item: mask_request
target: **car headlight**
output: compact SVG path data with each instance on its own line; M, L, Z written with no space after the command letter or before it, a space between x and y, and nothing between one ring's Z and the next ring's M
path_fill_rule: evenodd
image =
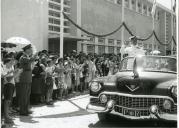
M90 87L91 91L96 92L98 92L101 88L101 84L97 82L92 82L90 85Z
M172 86L171 91L172 95L175 97L177 97L177 86Z

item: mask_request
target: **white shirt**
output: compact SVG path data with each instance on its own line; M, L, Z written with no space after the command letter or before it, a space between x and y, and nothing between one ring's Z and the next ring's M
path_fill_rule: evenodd
M14 80L14 73L13 73L14 72L14 67L12 66L11 67L7 67L6 65L4 66L4 70L8 75L6 75L6 77L5 77L5 84L7 84L7 83L12 83L12 84L15 84L15 80ZM11 79L8 79L8 77L13 77ZM11 72L11 73L8 73L8 72ZM13 72L12 72L13 71Z
M130 47L126 47L124 50L124 54L128 54L128 56L134 56L141 55L145 55L145 50L144 50L141 48L137 46L131 45Z

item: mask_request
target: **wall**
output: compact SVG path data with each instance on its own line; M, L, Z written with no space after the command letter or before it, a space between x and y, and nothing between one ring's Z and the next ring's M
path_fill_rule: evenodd
M2 40L5 40L9 38L9 37L16 36L27 38L29 40L36 46L38 50L47 49L48 45L48 1L46 0L2 0L2 26Z

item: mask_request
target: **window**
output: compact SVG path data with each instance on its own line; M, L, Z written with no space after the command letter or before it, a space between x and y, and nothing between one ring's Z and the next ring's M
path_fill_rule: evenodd
M114 45L114 40L113 39L109 39L108 42L109 45Z
M121 44L121 40L117 40L117 45L120 46Z
M151 51L152 47L152 44L149 44L149 48Z
M95 48L94 45L87 45L87 53L94 53L95 52Z
M53 31L53 26L49 25L49 30Z
M154 49L156 50L157 49L157 45L154 45Z
M61 7L57 5L50 3L49 4L49 8L59 10L61 10Z
M144 45L142 43L138 43L138 46L142 47Z
M60 0L50 0L58 3L59 3L62 1Z
M144 44L144 49L147 49L147 44Z
M98 42L101 43L105 43L105 39L103 38L98 38Z
M117 54L121 53L120 52L121 47L117 47Z
M108 53L114 53L114 47L113 46L109 46L108 49Z
M141 3L138 3L138 12L141 13L142 13L142 10Z
M136 1L134 0L132 0L132 10L136 10Z
M64 33L70 33L70 29L68 28L64 28Z
M54 19L53 22L54 20L54 24L60 25L60 20Z
M147 6L145 4L143 7L143 13L147 15Z
M86 36L88 37L90 42L94 42L94 37L92 36Z
M60 32L60 27L54 26L53 25L53 30L57 32Z
M117 4L123 5L122 4L122 0L117 0Z
M49 10L49 15L51 16L60 17L60 13L58 12L53 11Z
M49 18L49 23L53 23L53 18Z
M105 53L105 46L98 46L98 53L101 54Z

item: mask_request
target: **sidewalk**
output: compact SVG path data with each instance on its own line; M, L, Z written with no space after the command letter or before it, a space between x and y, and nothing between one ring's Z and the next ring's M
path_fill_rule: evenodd
M61 128L69 128L73 127L70 125L73 125L79 127L84 126L85 124L85 128L89 124L93 122L96 122L97 118L96 114L95 117L96 118L90 118L90 120L89 121L89 116L94 115L89 113L85 110L86 108L86 106L89 102L89 95L81 95L83 96L78 96L65 101L59 101L55 102L53 106L41 105L36 105L32 106L33 115L32 113L29 117L23 116L16 116L14 119L15 125L13 126L7 126L4 128Z

